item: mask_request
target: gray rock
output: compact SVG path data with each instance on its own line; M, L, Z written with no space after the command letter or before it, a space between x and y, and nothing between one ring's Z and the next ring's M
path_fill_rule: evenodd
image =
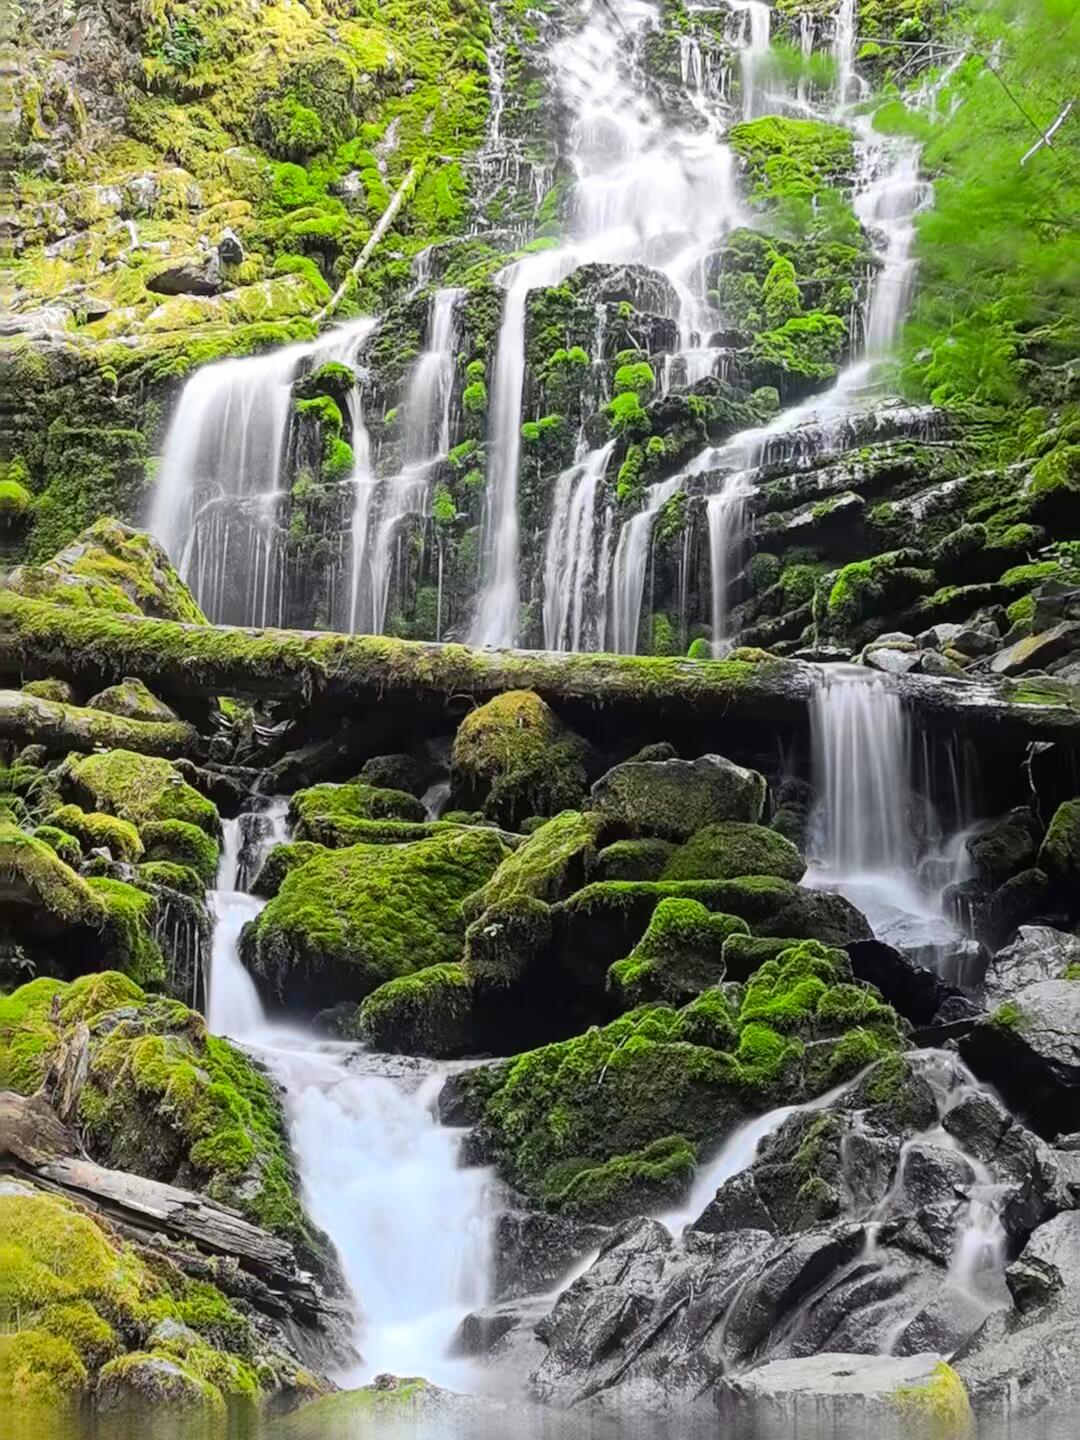
M923 649L941 649L951 645L954 637L962 631L963 626L957 623L942 622L933 626L922 632L917 637L917 645Z
M576 1265L598 1249L608 1234L607 1227L575 1221L568 1217L526 1209L512 1209L501 1212L496 1222L494 1243L495 1257L494 1292L505 1300L549 1290Z
M934 1401L915 1398L910 1406L903 1404L904 1397L942 1389L942 1355L933 1352L907 1356L876 1356L828 1353L805 1358L773 1361L738 1376L722 1378L714 1396L722 1417L732 1426L732 1434L744 1434L747 1422L754 1427L753 1434L820 1434L818 1427L827 1421L828 1433L854 1437L922 1437L962 1435L970 1413L963 1386L952 1377L949 1399L956 1425L947 1429Z
M1023 989L1046 980L1061 980L1070 965L1080 964L1080 937L1047 926L1027 925L1020 927L1011 943L996 953L989 963L983 982L984 995L988 1009L1015 997Z
M1072 1129L1080 1112L1080 984L1066 980L1047 980L1019 990L1010 1002L1012 1009L989 1017L960 1041L961 1052L976 1074L995 1086L1012 1109L1047 1138Z
M148 277L146 281L146 288L154 293L167 296L185 295L202 296L212 296L224 289L216 258L206 259L189 259L168 264Z
M230 265L237 265L243 262L246 254L242 243L231 228L225 227L217 243L217 254L222 263Z
M914 670L919 663L919 657L914 651L909 652L891 648L875 648L864 652L863 663L871 668L887 674L902 675Z
M918 666L919 672L926 675L955 677L964 675L964 667L948 657L933 650L924 650L921 655Z
M989 667L992 674L1010 676L1041 668L1075 650L1080 649L1080 621L1061 621L1048 629L1039 631L1003 650L992 658Z

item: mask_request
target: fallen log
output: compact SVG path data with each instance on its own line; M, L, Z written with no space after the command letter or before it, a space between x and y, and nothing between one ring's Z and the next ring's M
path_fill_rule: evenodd
M469 649L465 646L323 632L194 625L141 617L76 611L9 594L0 596L0 678L55 676L84 685L104 685L135 675L164 698L230 695L291 702L297 710L342 716L345 723L386 725L401 715L478 703L510 689L534 689L554 706L580 714L602 709L605 729L640 726L643 713L669 724L685 720L700 730L734 725L806 730L809 701L820 683L820 666L769 656L701 661L682 658ZM1035 682L904 675L890 680L923 725L936 731L961 731L999 747L1020 746L1035 738L1080 744L1080 691Z
M20 745L42 745L52 753L89 752L99 748L120 748L170 759L199 755L202 747L197 731L187 723L136 720L106 712L48 700L16 690L0 690L0 743L11 742Z

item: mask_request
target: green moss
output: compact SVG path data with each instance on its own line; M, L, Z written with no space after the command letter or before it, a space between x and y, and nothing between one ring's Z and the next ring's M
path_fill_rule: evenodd
M467 803L481 802L484 814L510 827L533 815L552 815L579 803L585 791L584 749L581 743L563 727L547 704L531 691L509 690L472 711L462 722L455 738L451 759L456 794Z
M651 422L647 411L643 408L637 391L632 389L615 395L612 400L605 405L604 412L612 434L619 436L624 435L639 439L648 435L651 429Z
M892 1403L908 1428L939 1440L959 1440L974 1433L975 1421L963 1381L946 1361L939 1361L934 1367L932 1379L926 1384L898 1388L892 1395Z
M487 880L507 852L494 830L475 829L449 832L402 847L359 845L314 856L287 875L278 892L244 936L244 956L274 991L307 1007L323 1008L344 999L360 1000L384 981L432 965L458 961L464 938L463 899Z
M668 1208L684 1195L692 1179L697 1161L696 1149L681 1135L672 1135L656 1141L635 1153L616 1157L600 1165L575 1170L562 1188L551 1195L552 1207L564 1213L585 1214L595 1219L619 1219L629 1210L638 1211Z
M104 754L88 756L70 763L71 777L76 786L90 795L98 809L120 816L140 828L149 822L173 819L187 821L215 837L221 829L216 807L186 782L170 762L124 750L114 750Z
M324 847L312 842L296 842L273 846L252 884L253 893L268 899L276 895L286 875L306 861L323 852Z
M296 841L312 841L327 845L353 844L366 837L350 824L354 821L389 820L423 824L427 816L423 804L414 796L402 791L381 788L360 781L341 785L324 784L296 792L290 803L290 819ZM423 832L406 833L399 838L421 838Z
M120 970L141 985L156 985L164 981L166 974L165 961L154 934L154 922L157 908L154 896L122 881L101 877L92 877L85 883L103 906L105 918L103 927L112 967Z
M1021 1007L1015 1001L1006 1001L994 1009L987 1019L986 1023L999 1030L1022 1030L1026 1017Z
M851 174L854 168L854 152L851 132L838 124L770 115L731 126L727 137L728 143L745 164L753 181L752 198L773 203L792 198L807 199L818 196L836 182Z
M1064 802L1054 812L1038 854L1037 867L1047 874L1053 884L1063 891L1069 891L1075 901L1076 888L1080 880L1080 798Z
M64 805L50 814L50 825L60 828L78 840L86 853L97 847L107 848L114 859L129 862L137 861L143 853L143 844L136 827L129 822L108 814L86 813L76 805Z
M140 888L147 888L154 894L160 888L171 890L200 902L204 900L206 886L199 874L189 866L167 861L153 861L138 865L133 883Z
M82 860L82 848L78 840L67 831L50 824L36 826L32 833L33 837L46 843L67 866L77 868Z
M660 878L667 880L702 879L728 879L749 875L773 875L798 883L805 873L805 863L795 846L779 834L765 827L737 822L724 822L704 827L671 856Z
M62 861L48 843L10 824L0 823L0 882L7 904L25 907L52 923L65 927L79 925L99 925L104 919L104 907L84 880Z
M735 933L748 933L746 922L734 916L709 911L696 900L667 898L657 905L644 935L630 955L612 965L608 973L608 988L627 1010L650 1001L661 1000L682 1003L723 979L722 947L727 937Z
M569 810L556 815L531 833L523 844L505 858L490 879L466 904L467 913L474 916L493 906L504 905L522 898L532 898L551 903L580 887L587 877L594 861L597 842L602 826L601 818L594 813Z
M145 860L168 863L190 868L197 874L205 887L212 886L216 877L219 861L219 847L217 841L198 826L182 818L145 822L141 829Z
M441 964L424 968L382 984L366 998L360 1008L360 1029L363 1037L375 1050L447 1057L463 1054L474 1043L471 996L469 978L461 964Z
M619 840L605 847L596 858L596 878L601 881L618 880L634 881L639 880L659 880L676 851L676 847L670 842L657 839Z
M551 909L544 901L524 893L516 893L493 903L466 930L463 968L471 983L502 986L516 982L551 936Z

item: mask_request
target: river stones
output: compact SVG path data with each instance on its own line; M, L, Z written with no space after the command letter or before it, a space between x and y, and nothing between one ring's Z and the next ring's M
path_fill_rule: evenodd
M752 1436L811 1431L824 1420L844 1437L893 1437L908 1440L924 1437L945 1440L972 1434L974 1422L964 1384L937 1353L925 1353L905 1357L824 1353L810 1357L774 1361L735 1377L725 1377L718 1386L715 1399L722 1416L731 1424L753 1427L738 1433Z
M1080 1110L1080 983L1070 979L1045 980L1020 990L961 1040L961 1052L975 1072L995 1086L1012 1109L1046 1137L1074 1130Z
M1011 943L997 952L989 963L983 983L983 991L987 1007L992 1008L1014 997L1022 990L1041 981L1062 979L1071 966L1080 965L1080 937L1043 925L1028 925L1020 927Z

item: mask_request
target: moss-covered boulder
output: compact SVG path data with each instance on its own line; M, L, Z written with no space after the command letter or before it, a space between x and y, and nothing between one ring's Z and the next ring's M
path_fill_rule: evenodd
M873 989L854 983L846 954L813 942L801 942L766 964L743 993L713 986L680 1011L663 1005L641 1007L604 1026L459 1077L458 1089L477 1124L472 1143L475 1154L492 1159L511 1183L536 1201L554 1209L589 1210L609 1218L639 1209L638 1183L647 1152L661 1141L675 1154L674 1136L701 1157L747 1115L817 1094L854 1075L873 1060L901 1049L904 1039L895 1013Z
M995 819L965 842L975 875L984 882L996 886L1035 863L1042 830L1035 816L1027 808L1019 808Z
M247 1315L208 1280L191 1278L159 1249L144 1249L124 1238L101 1214L20 1181L9 1180L0 1187L0 1233L4 1263L0 1268L0 1310L10 1321L0 1339L0 1402L21 1414L31 1434L52 1434L77 1407L93 1402L100 1411L136 1411L142 1424L152 1424L170 1410L224 1413L229 1401L261 1402L297 1375L297 1365L259 1334Z
M611 769L592 786L591 805L604 816L613 829L622 830L628 836L651 836L683 842L707 825L732 820L755 824L760 820L767 791L764 777L716 755L689 761L675 759L659 762L628 761Z
M616 841L604 848L596 858L595 878L600 881L614 881L660 880L677 847L671 842L658 839L631 839Z
M240 1210L249 1220L292 1241L311 1263L324 1263L323 1241L304 1216L277 1089L246 1055L227 1041L208 1033L203 1017L177 1001L148 994L126 975L104 971L66 984L47 978L31 981L0 1001L0 1049L9 1057L2 1085L28 1095L41 1085L51 1057L81 1022L89 1028L89 1072L78 1102L77 1122L90 1155L101 1164L196 1190Z
M461 964L449 963L427 967L387 982L371 993L360 1007L359 1024L361 1037L375 1050L450 1058L467 1053L476 1043L469 978Z
M216 877L220 854L217 840L203 829L187 820L169 819L145 823L141 829L145 860L171 863L189 867L197 873L206 888L212 886Z
M152 537L111 518L101 519L42 566L20 567L12 572L8 582L17 593L66 606L152 616L204 625L207 621L187 586L179 577L161 546Z
M176 767L166 760L118 749L68 761L66 780L80 797L87 795L95 809L119 816L140 828L147 823L172 819L186 821L216 838L220 832L220 822L215 805L186 782Z
M1080 910L1080 797L1061 804L1052 817L1038 854L1037 867L1046 874L1055 890L1069 896L1071 909L1074 913Z
M309 841L299 841L276 845L269 851L251 885L252 893L266 899L271 899L277 894L285 878L289 873L328 848Z
M659 901L644 935L629 956L615 963L608 972L608 990L628 1010L650 1001L663 1000L677 1004L684 1003L725 978L722 952L725 939L736 933L749 934L745 921L730 915L708 911L699 901L670 898Z
M723 880L754 875L772 875L798 884L805 873L805 862L795 846L774 830L758 825L729 821L704 827L671 856L659 878L667 880Z
M508 986L520 979L550 939L552 930L551 909L545 902L527 894L518 894L493 903L466 929L463 968L472 983L484 986Z
M85 854L97 848L106 848L115 860L134 862L143 854L143 844L138 831L130 822L113 815L83 811L80 807L68 804L50 813L49 824L65 831L78 840Z
M125 678L120 684L109 687L92 697L86 707L131 719L163 723L174 723L178 717L170 707L153 695L141 679Z
M318 854L288 873L278 893L242 935L243 957L271 1003L310 1013L346 1000L360 1001L385 981L433 965L460 961L464 939L463 899L488 879L508 851L494 830L454 830L405 846L359 845Z
M321 784L295 793L290 802L290 821L294 838L299 841L310 841L324 845L341 847L372 840L370 821L410 822L408 827L397 836L402 840L422 838L431 831L427 828L418 831L411 827L425 823L426 813L422 804L415 796L401 790L383 789L360 781L346 784ZM388 841L396 832L392 825L387 831Z
M34 697L61 704L74 704L74 692L72 687L68 682L57 679L42 679L27 682L21 686L22 692Z
M460 724L450 757L456 804L470 808L480 807L489 818L511 828L533 815L549 816L580 804L586 789L583 743L566 729L547 705L534 691L507 691L473 710Z
M467 903L469 915L479 915L489 906L527 896L550 903L567 896L587 881L595 859L597 843L603 828L603 819L596 813L571 810L558 814L534 830L523 843L505 858L489 881Z
M32 832L33 837L48 844L65 864L74 869L78 869L82 860L82 847L78 839L67 831L50 824L44 824L35 827Z

